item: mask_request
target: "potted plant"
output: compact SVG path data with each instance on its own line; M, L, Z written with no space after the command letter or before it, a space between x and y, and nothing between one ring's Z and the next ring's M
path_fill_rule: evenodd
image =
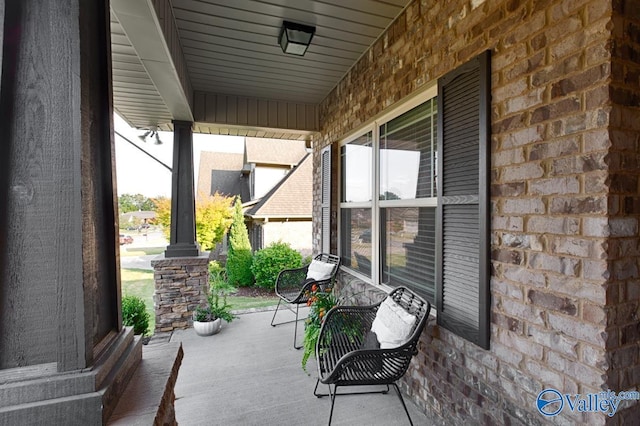
M303 343L302 369L306 372L306 366L309 358L315 355L316 344L319 336L321 327L326 313L339 302L332 293L331 288L321 289L318 285L314 284L307 295L308 299L307 304L310 308L308 316L305 322L305 327Z
M307 304L310 308L308 316L305 322L305 327L303 343L303 347L302 366L303 370L309 374L306 367L310 357L315 357L317 343L320 335L320 331L328 312L337 305L343 305L346 300L342 297L338 298L333 292L331 287L322 288L319 285L313 284L310 291L306 293L308 299ZM362 333L360 321L344 317L339 313L338 321L340 332L344 334L349 340L358 339L362 340ZM347 300L357 295L355 294L346 298Z
M207 307L197 307L193 314L193 323L194 329L198 335L205 336L216 334L220 331L222 325L222 321L231 322L235 317L231 311L231 306L227 301L227 295L234 290L233 286L227 283L221 273L219 273L211 279L209 293L207 297Z

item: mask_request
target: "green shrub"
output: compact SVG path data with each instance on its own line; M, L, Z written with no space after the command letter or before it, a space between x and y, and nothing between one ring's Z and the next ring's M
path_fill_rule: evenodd
M215 260L209 262L208 267L209 277L209 281L210 283L216 279L220 276L225 273L225 267L221 266L219 262Z
M240 198L237 196L234 208L233 220L229 232L229 246L226 264L226 268L228 280L232 285L243 286L251 286L253 283L253 275L251 271L252 255L250 242L248 236L248 232L244 220Z
M250 250L242 249L244 250L229 250L226 265L226 270L229 283L235 286L247 287L252 285L254 277L251 270L252 258L253 257Z
M149 321L149 315L146 311L146 304L140 297L134 296L124 296L122 299L122 308L123 324L126 326L132 326L136 335L145 335L148 333Z
M267 247L255 253L251 269L255 278L255 284L263 288L274 289L276 279L280 271L287 269L297 268L301 267L302 255L290 247L288 243L278 242L271 244Z

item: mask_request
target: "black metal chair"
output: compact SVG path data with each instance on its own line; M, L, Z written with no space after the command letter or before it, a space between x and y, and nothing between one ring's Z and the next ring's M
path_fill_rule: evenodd
M316 348L316 356L318 371L318 378L313 394L318 397L331 396L331 409L329 419L329 426L331 423L336 395L382 393L388 393L390 384L395 388L411 424L413 424L405 403L396 382L405 374L412 358L417 352L418 340L428 320L431 304L405 287L397 287L389 295L403 310L415 316L416 320L406 340L396 348L380 349L375 334L371 332L371 327L382 302L369 306L337 306L330 310L321 329ZM369 386L372 385L386 385L386 390L366 391L337 394L338 386ZM329 394L318 393L318 386L320 382L329 386Z
M278 304L270 324L275 327L275 326L292 322L296 323L294 330L294 348L299 349L303 346L297 346L297 322L302 318L299 318L299 305L307 303L308 299L307 295L310 291L313 284L317 284L323 290L332 286L338 271L340 264L340 256L325 253L320 253L313 260L326 265L330 273L323 279L307 278L308 271L310 265L306 265L301 268L282 270L279 274L276 280L275 287L275 291L279 299ZM283 301L291 311L295 313L295 320L274 323L278 311ZM294 312L290 305L297 306Z

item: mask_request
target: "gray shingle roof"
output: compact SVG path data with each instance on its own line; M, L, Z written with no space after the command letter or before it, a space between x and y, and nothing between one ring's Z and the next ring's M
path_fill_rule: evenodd
M249 163L268 165L284 165L288 166L297 165L273 189L247 211L248 215L263 217L311 217L312 207L312 156L306 152L304 141L296 141L272 139L245 138L245 154L214 152L201 151L197 187L197 193L212 194L218 192L223 195L240 195L243 203L250 201L249 178L241 173L244 164Z

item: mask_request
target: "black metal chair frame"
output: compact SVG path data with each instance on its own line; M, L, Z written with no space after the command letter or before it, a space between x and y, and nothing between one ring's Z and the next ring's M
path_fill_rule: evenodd
M406 342L398 347L390 349L369 349L368 335L381 302L371 306L337 306L330 310L321 329L316 349L316 356L318 371L318 378L314 391L316 397L331 396L331 409L329 417L329 426L331 423L336 395L351 395L355 394L388 393L391 385L395 388L410 423L413 424L405 403L396 382L405 374L412 358L417 352L417 344L423 330L428 321L431 305L421 297L405 287L398 287L388 295L405 310L416 316L417 320ZM337 392L338 386L370 386L373 385L387 385L385 390L342 393ZM320 382L329 386L329 393L318 393L318 386Z
M297 346L297 322L307 318L299 318L299 305L308 303L308 295L312 287L315 283L323 290L329 287L332 287L340 265L340 256L324 253L320 253L313 259L318 261L335 265L332 275L328 279L319 281L306 278L309 265L300 268L283 270L278 275L275 285L275 291L279 299L275 312L271 321L271 325L274 326L295 322L294 335L294 349L300 349L302 345ZM281 304L284 303L289 310L295 314L295 320L286 321L274 323L277 314ZM294 312L292 305L297 306Z

